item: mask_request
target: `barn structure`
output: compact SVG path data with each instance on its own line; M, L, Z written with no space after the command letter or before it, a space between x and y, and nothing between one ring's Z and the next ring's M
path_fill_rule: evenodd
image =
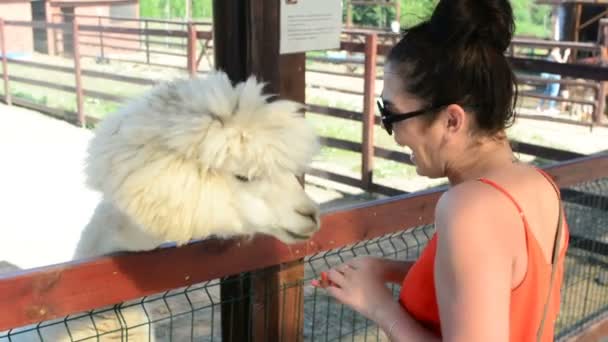
M2 0L0 4L1 17L5 20L22 21L36 21L54 23L71 23L74 18L78 18L79 23L85 25L96 25L130 27L139 27L136 21L116 20L111 18L139 19L139 0ZM72 50L72 39L70 33L51 28L16 26L9 25L6 32L7 40L7 54L20 55L27 55L35 51L40 53L57 54L63 53L70 54ZM95 51L99 49L92 43L97 43L99 37L84 36L80 42L84 44L80 51L86 54L88 50ZM124 42L119 45L124 46Z

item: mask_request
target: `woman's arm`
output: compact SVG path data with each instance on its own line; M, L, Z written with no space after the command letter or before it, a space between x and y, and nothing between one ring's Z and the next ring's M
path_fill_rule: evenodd
M409 314L398 302L393 301L393 302L387 304L376 313L373 319L377 324L385 333L391 342L440 342L442 339L424 327L412 317Z
M509 340L509 313L513 264L514 232L518 229L524 229L520 218L512 204L499 192L481 183L476 183L454 189L443 196L438 203L436 213L436 228L438 236L437 252L435 262L435 285L440 315L442 333L444 341L473 342L491 341L498 342Z
M410 269L414 263L414 261L403 261L387 259L379 259L379 263L382 265L383 273L383 278L386 283L398 284L401 285L403 281Z
M389 337L393 342L400 341L440 341L435 335L424 327L409 315L393 297L392 293L386 286L382 274L386 271L394 276L404 274L403 272L409 269L406 262L386 262L391 260L369 257L355 259L334 268L328 272L328 278L327 282L314 281L313 285L325 288L329 294L341 302L349 306L371 320L375 321L378 325Z

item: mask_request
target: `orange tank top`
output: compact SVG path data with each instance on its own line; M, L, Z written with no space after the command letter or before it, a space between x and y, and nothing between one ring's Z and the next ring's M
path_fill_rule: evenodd
M497 184L487 179L478 179L497 189L510 199L521 215L525 231L528 259L526 273L522 282L511 291L510 310L510 342L535 341L537 332L542 316L550 280L551 268L551 262L547 261L534 235L530 233L528 223L522 209L512 196L503 188ZM441 337L439 312L434 285L434 263L438 237L435 233L416 262L411 268L403 282L399 297L400 302L413 318ZM554 335L554 327L560 308L560 292L563 276L565 255L569 238L568 227L564 217L562 228L566 243L560 252L543 334L542 341L553 341ZM539 169L542 174L551 182L559 196L559 191L548 175Z

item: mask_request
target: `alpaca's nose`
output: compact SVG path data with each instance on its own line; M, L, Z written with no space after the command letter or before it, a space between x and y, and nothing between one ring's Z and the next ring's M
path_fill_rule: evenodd
M317 220L318 220L317 214L316 211L312 210L296 210L297 213L305 217L307 217L311 219L315 224L318 224Z

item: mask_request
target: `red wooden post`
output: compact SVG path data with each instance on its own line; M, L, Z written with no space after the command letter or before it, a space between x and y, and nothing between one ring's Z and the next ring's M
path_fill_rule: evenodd
M362 163L361 176L362 186L365 190L370 191L372 187L373 181L374 141L375 107L375 92L376 70L377 48L377 35L373 33L366 35L365 48L364 94L362 136Z
M60 54L59 45L59 34L57 29L53 28L53 55L58 55ZM65 23L61 17L54 16L52 22L54 23L58 23L65 24ZM61 33L63 33L65 29L65 26L62 30L61 28ZM60 52L63 53L63 47Z
M4 19L0 18L0 37L1 43L2 63L3 69L4 91L5 92L4 96L6 104L11 105L12 103L9 85L9 79L7 65L7 54L5 36L5 24Z
M606 81L599 81L599 89L597 92L598 96L596 101L597 105L595 109L592 114L592 124L601 124L603 120L606 102Z
M188 50L187 55L188 70L191 77L195 77L197 73L197 55L196 51L197 47L197 33L196 28L190 20L187 25L188 38L187 47Z
M76 91L76 101L77 107L78 123L81 127L85 127L86 123L84 111L84 97L82 83L82 77L80 60L79 41L79 35L78 20L74 16L72 25L73 51L74 64L74 68Z
M150 64L150 51L149 34L148 32L149 28L149 24L148 20L144 20L144 30L145 38L146 58L146 63L149 64Z
M100 45L100 54L101 62L104 63L105 59L104 47L103 32L103 25L101 16L98 16L99 41Z

